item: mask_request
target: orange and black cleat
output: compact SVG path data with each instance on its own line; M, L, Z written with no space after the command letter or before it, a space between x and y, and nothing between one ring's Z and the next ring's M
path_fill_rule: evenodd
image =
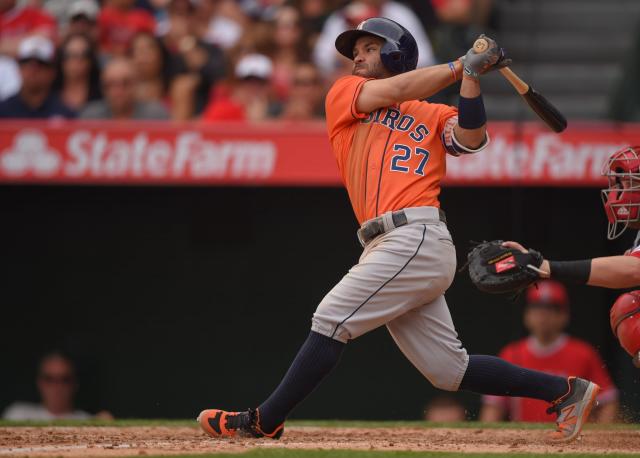
M209 436L217 438L238 436L244 437L280 439L284 431L284 422L274 429L271 433L267 433L262 430L260 424L260 415L258 410L251 409L241 412L229 412L217 409L209 409L201 412L197 419L201 427Z
M575 377L568 377L569 391L560 398L553 402L551 407L547 411L548 415L555 412L558 416L556 420L557 427L556 431L552 433L552 439L562 442L569 442L575 439L580 433L584 424L585 424L594 405L597 405L596 398L601 388L596 384L587 380Z

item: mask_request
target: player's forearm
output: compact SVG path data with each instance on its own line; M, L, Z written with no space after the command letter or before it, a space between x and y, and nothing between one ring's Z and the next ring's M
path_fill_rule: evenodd
M462 75L462 65L460 61L456 60L450 64L443 64L415 70L388 78L388 82L396 86L397 90L394 95L396 103L412 100L417 100L427 98L432 96L460 79Z
M606 257L594 258L591 262L591 272L588 283L589 285L613 288L626 288L640 286L640 259L633 256L614 256L612 257Z
M480 83L478 79L465 76L462 81L460 92L460 100L458 108L458 124L454 128L456 139L464 146L471 149L477 149L486 141L486 116L483 101L481 97Z
M640 259L633 256L612 256L595 258L590 260L590 272L588 276L587 284L593 286L605 287L614 289L640 286ZM559 270L554 272L554 261L544 260L539 270L546 272L550 278L554 278L561 281L566 280Z

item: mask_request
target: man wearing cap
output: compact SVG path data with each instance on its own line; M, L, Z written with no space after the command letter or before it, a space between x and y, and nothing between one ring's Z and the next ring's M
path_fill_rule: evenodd
M255 121L262 121L272 116L276 110L270 99L271 89L270 83L273 70L272 62L267 56L260 54L248 54L240 59L236 65L234 72L235 77L231 87L227 88L228 92L218 91L211 103L204 110L203 119L209 121L236 121L240 120Z
M22 87L17 94L0 103L0 118L33 119L53 118L57 117L72 118L76 115L71 109L64 105L58 96L52 90L52 86L55 76L55 54L54 45L49 39L36 35L23 40L20 44L17 54L17 60L22 81Z
M594 414L595 420L601 422L610 422L615 420L618 407L617 399L618 393L604 364L594 347L588 343L564 333L570 319L568 294L564 286L560 283L553 280L544 280L527 290L523 322L530 335L520 340L511 343L502 349L499 356L512 363L523 367L562 376L571 374L589 379L600 385L602 390L598 397L599 407ZM510 398L484 395L480 421L500 421L505 419L527 422L553 422L553 416L546 413L547 404L539 400L524 398Z

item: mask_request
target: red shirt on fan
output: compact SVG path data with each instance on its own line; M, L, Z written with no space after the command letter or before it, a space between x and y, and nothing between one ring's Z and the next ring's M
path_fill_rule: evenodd
M155 27L155 20L151 14L144 10L140 9L122 10L107 6L102 9L98 18L99 35L99 39L101 51L110 54L124 54L128 49L130 42L137 33L142 32L154 33Z
M36 8L30 7L16 7L0 14L0 41L8 39L22 38L32 34L38 34L43 35L51 39L55 39L57 25L55 19L48 14Z
M617 399L617 390L597 351L588 343L576 338L563 334L554 343L547 347L542 347L535 338L529 337L509 344L500 352L499 356L509 362L527 368L566 377L573 375L593 381L603 389L598 397L599 402L605 403ZM544 401L526 398L491 396L484 396L482 401L486 404L498 405L506 411L510 420L526 422L553 422L556 416L545 413L550 404Z

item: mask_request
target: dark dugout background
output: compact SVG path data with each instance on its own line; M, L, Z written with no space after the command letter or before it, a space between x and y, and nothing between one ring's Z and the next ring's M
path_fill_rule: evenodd
M37 358L46 350L59 347L70 351L77 360L80 376L79 407L93 411L108 409L118 417L194 417L204 407L244 408L258 404L276 385L308 333L310 317L320 299L357 260L360 250L354 232L357 226L344 190L331 188L167 188L0 186L0 237L2 244L0 275L2 376L0 380L0 410L16 399L37 400L34 382ZM461 264L471 240L515 238L555 259L581 258L622 253L632 242L633 232L613 243L605 240L606 223L597 188L445 188L442 198ZM419 419L424 405L437 391L405 360L383 327L350 344L340 365L321 388L294 413L296 418ZM522 336L521 303L479 293L461 273L446 296L462 340L472 353L496 353L506 342ZM622 402L631 413L639 411L638 374L611 335L607 312L618 293L595 288L573 287L571 332L597 345L622 392ZM477 409L478 397L469 394L461 396L472 413Z

